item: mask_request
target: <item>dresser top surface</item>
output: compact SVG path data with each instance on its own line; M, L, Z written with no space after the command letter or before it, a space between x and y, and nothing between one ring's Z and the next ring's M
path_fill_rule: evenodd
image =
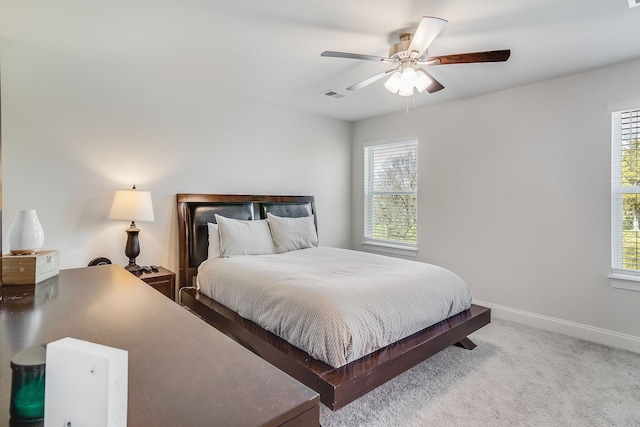
M59 275L33 286L3 286L0 305L0 426L8 425L11 381L10 359L23 348L64 338L71 337L121 349L128 350L128 425L210 425L213 421L217 425L276 425L318 404L318 394L277 369L153 289L119 266L105 265L60 271Z

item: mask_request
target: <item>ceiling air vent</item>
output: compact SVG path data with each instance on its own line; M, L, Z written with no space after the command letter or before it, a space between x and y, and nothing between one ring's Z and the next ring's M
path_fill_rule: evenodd
M329 96L327 97L341 98L345 97L345 95L331 90L321 93L323 94L321 95Z
M628 0L629 7L632 8L638 6L640 6L640 0Z

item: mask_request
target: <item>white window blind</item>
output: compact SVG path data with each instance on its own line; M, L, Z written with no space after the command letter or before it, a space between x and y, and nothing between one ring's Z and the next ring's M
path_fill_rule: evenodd
M612 187L611 194L612 198L611 209L612 233L612 273L640 275L640 110L630 110L612 113Z
M364 158L365 206L364 231L365 239L371 241L385 242L411 247L415 247L417 243L417 140L404 141L380 144L365 147Z

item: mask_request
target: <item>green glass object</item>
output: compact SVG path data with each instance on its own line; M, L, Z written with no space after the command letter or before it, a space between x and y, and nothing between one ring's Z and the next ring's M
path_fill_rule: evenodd
M12 375L12 381L10 411L11 419L15 421L25 422L40 421L44 419L45 381L45 373L46 351L44 345L38 345L23 350L16 354L11 361Z

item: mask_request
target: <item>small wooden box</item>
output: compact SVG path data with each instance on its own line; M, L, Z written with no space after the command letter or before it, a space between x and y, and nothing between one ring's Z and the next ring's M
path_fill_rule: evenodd
M35 254L27 255L18 255L4 254L2 258L2 285L18 285L35 284L59 274L59 251L55 250L42 250Z

